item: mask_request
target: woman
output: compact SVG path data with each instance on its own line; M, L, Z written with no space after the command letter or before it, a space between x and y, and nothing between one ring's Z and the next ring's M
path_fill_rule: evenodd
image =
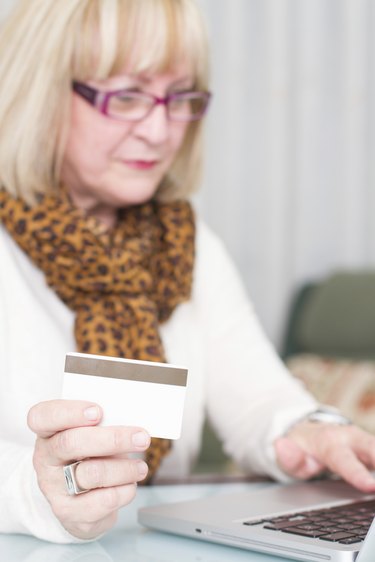
M1 364L0 421L1 532L26 532L51 541L70 542L95 538L113 526L119 508L129 503L135 495L137 482L155 475L188 473L198 451L205 410L222 439L226 450L247 471L264 473L280 479L309 477L329 467L363 490L375 490L374 482L365 466L374 467L374 439L354 427L310 422L307 415L317 407L314 401L287 373L263 335L232 264L221 244L196 215L187 198L197 183L200 169L202 117L209 103L206 38L194 0L21 0L0 34L0 62L0 256L0 358ZM60 400L64 354L75 349L84 352L188 365L189 379L182 438L171 446L167 440L152 440L142 428L98 426L102 415L100 404ZM69 495L64 479L65 468L83 494Z

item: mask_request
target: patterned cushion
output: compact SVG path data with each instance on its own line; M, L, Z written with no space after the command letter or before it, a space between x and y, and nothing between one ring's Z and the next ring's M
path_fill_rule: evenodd
M356 361L333 358L329 358L311 354L301 354L290 357L286 362L287 366L294 376L301 380L309 391L316 397L319 402L337 407L345 415L358 425L372 433L375 433L375 361Z

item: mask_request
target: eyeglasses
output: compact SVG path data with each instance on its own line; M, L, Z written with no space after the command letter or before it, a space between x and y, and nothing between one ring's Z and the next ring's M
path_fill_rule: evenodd
M135 122L145 119L157 105L165 105L168 118L173 121L189 122L201 119L207 110L211 96L211 93L204 91L187 91L170 94L163 98L155 96L151 94L124 89L113 91L101 91L81 82L73 81L72 86L73 91L79 95L96 108L100 112L108 117L124 121Z

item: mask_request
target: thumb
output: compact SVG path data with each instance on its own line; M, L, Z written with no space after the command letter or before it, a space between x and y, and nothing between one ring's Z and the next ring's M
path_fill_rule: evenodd
M323 465L311 455L307 453L293 440L287 437L280 437L274 443L277 461L281 469L290 476L300 479L307 479L316 475L324 469L324 465Z

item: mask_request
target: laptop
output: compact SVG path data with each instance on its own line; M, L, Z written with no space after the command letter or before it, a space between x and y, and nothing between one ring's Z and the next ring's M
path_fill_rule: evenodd
M275 484L251 491L232 494L222 494L201 499L139 508L138 520L144 526L161 531L274 555L293 560L320 562L324 561L341 562L375 562L375 494L363 494L340 480L317 480L286 485Z

